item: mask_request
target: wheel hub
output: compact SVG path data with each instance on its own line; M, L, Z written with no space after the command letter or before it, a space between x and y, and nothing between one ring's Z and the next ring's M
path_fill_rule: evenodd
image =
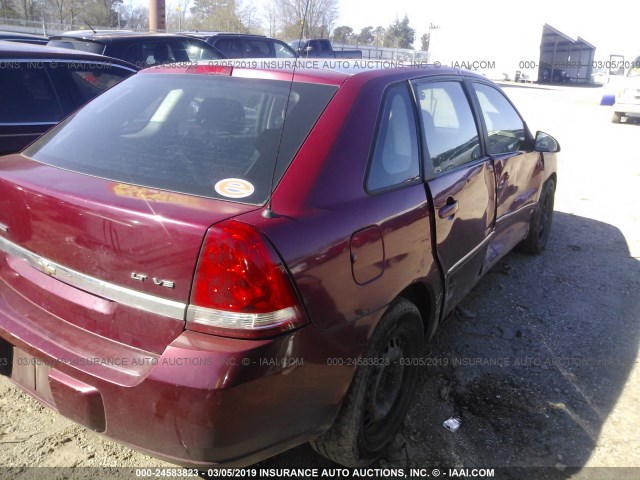
M404 376L404 366L401 361L403 354L402 342L399 336L392 336L388 341L382 354L378 357L379 363L371 367L373 369L368 386L369 391L364 414L364 424L365 434L375 435L384 424L384 420L391 412L401 392Z

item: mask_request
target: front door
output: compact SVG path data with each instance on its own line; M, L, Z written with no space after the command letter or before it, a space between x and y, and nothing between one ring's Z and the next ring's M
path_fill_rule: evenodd
M421 116L421 122L427 157L427 183L433 203L435 218L435 248L445 276L445 291L444 314L448 313L467 293L481 275L488 243L492 234L495 218L495 181L493 160L484 153L479 126L474 117L466 87L460 79L419 82L414 85Z
M524 122L505 95L495 87L483 83L473 82L473 87L487 132L487 152L493 158L496 182L496 213L495 234L490 243L485 268L489 268L527 235L531 216L539 196L544 167L542 156L539 152L533 151L533 142Z

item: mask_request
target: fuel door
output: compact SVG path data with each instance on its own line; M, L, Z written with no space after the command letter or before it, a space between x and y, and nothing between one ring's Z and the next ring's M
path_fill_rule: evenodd
M380 228L376 226L371 226L356 232L351 236L350 243L350 255L353 278L357 284L362 285L370 282L380 277L384 271L384 262L385 258L383 237Z

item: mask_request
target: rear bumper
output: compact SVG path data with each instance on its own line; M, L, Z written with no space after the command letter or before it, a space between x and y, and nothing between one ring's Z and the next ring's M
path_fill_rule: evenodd
M632 103L626 103L623 101L618 101L613 105L612 109L616 112L622 113L626 116L633 116L635 117L640 116L640 102Z
M246 466L307 441L331 425L349 385L355 369L349 365L336 366L329 358L351 358L363 350L371 324L379 318L379 313L361 319L334 333L321 333L311 325L272 339L255 341L229 339L188 331L182 333L159 355L130 347L96 335L48 314L34 305L21 304L24 300L0 281L0 345L11 352L12 369L4 372L26 391L62 414L113 439L174 463L194 467L223 465Z

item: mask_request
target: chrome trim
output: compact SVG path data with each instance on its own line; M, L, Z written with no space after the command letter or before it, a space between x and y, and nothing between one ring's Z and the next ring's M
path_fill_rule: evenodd
M9 232L9 228L6 224L0 223L0 231L5 232L3 233L7 233Z
M8 254L26 261L33 267L42 272L67 284L100 297L137 309L182 321L184 322L187 304L147 294L98 279L63 266L38 255L11 242L5 238L0 237L0 250Z
M276 311L265 313L242 313L232 312L189 305L187 309L187 322L192 322L215 327L245 330L260 330L274 327L292 320L297 317L297 310L293 307L287 307Z
M488 244L488 243L493 237L495 233L495 230L493 230L475 247L463 257L454 264L447 272L447 276L448 276L457 269L465 263L472 257L482 248Z

